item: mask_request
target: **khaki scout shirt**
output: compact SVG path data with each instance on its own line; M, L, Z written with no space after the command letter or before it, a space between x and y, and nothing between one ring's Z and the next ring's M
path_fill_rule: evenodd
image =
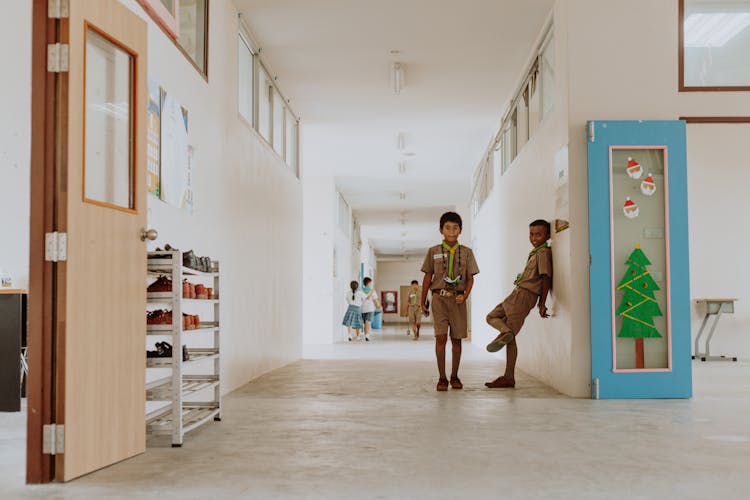
M542 275L546 275L552 280L552 255L549 247L543 247L531 254L528 259L526 266L522 274L516 283L517 286L533 293L539 296L542 294Z
M426 255L422 266L421 271L427 274L432 274L433 278L430 287L431 291L445 288L449 285L443 280L447 276L450 253L440 244L430 248ZM480 272L472 251L469 247L460 244L458 250L454 256L454 276L461 276L461 281L455 290L464 292L468 276L478 274Z

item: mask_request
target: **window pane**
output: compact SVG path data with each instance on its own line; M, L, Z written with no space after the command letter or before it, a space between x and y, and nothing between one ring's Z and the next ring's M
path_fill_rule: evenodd
M538 126L540 119L540 99L538 85L538 72L534 72L531 78L528 86L529 96L529 114L528 118L529 124L529 138L533 137L534 133Z
M295 168L297 143L296 130L297 126L296 121L291 113L286 109L286 131L285 154L285 161L290 167Z
M273 147L276 152L283 156L284 152L284 133L285 129L284 124L284 113L285 109L283 100L277 91L273 90Z
M238 62L238 72L239 76L238 87L238 105L240 114L252 125L253 123L253 56L251 50L239 35L238 50L239 55Z
M206 73L206 0L180 0L179 5L179 13L180 35L177 41L192 59L202 72Z
M541 58L541 96L542 118L547 116L554 106L555 57L554 50L554 36L551 35L542 51Z
M517 103L517 147L516 151L520 152L523 146L528 141L528 117L527 94L525 91Z
M130 209L134 208L132 156L132 56L90 29L87 33L85 60L85 88L86 102L85 125L84 194L85 199Z
M266 140L270 141L271 135L271 90L272 88L270 80L266 71L261 68L259 79L259 102L258 131Z
M684 86L710 87L715 86L750 86L750 0L716 1L709 2L694 0L686 0L684 16Z

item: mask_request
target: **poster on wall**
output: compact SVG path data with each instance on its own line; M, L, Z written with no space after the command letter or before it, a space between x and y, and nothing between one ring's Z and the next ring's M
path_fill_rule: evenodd
M147 131L147 169L146 180L148 192L160 197L160 158L161 136L161 102L160 89L157 83L149 78L148 85Z
M190 151L188 141L188 113L168 91L161 90L161 182L160 195L162 200L171 205L180 208L190 208L193 201L192 197L190 167Z

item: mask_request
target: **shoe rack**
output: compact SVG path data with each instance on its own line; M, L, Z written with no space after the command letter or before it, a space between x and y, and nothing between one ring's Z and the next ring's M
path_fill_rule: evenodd
M146 392L147 407L146 419L147 433L171 436L172 447L178 447L182 445L186 433L212 420L221 421L220 360L220 333L219 312L220 284L219 261L211 261L211 272L204 272L183 266L182 252L178 250L149 252L147 270L149 284L163 276L171 279L171 291L147 291L148 310L152 311L161 309L171 311L171 322L166 324L147 324L147 345L150 350L156 342L165 341L172 345L171 357L147 357ZM192 298L182 285L184 280L213 289L212 298ZM194 321L194 313L200 317L200 321Z

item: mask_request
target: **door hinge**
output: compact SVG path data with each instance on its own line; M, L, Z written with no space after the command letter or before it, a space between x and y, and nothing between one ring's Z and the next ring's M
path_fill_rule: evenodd
M587 134L589 142L595 142L595 122L593 121L589 121L588 123L587 130Z
M56 44L48 44L47 51L47 68L48 72L58 73L61 72L67 72L69 64L69 48L68 44L54 43Z
M56 19L69 18L69 0L48 0L48 18Z
M64 425L58 424L49 424L47 425L43 425L43 454L56 455L64 453L65 436L64 431Z
M52 262L63 262L67 260L67 233L52 232L45 234L45 261Z

